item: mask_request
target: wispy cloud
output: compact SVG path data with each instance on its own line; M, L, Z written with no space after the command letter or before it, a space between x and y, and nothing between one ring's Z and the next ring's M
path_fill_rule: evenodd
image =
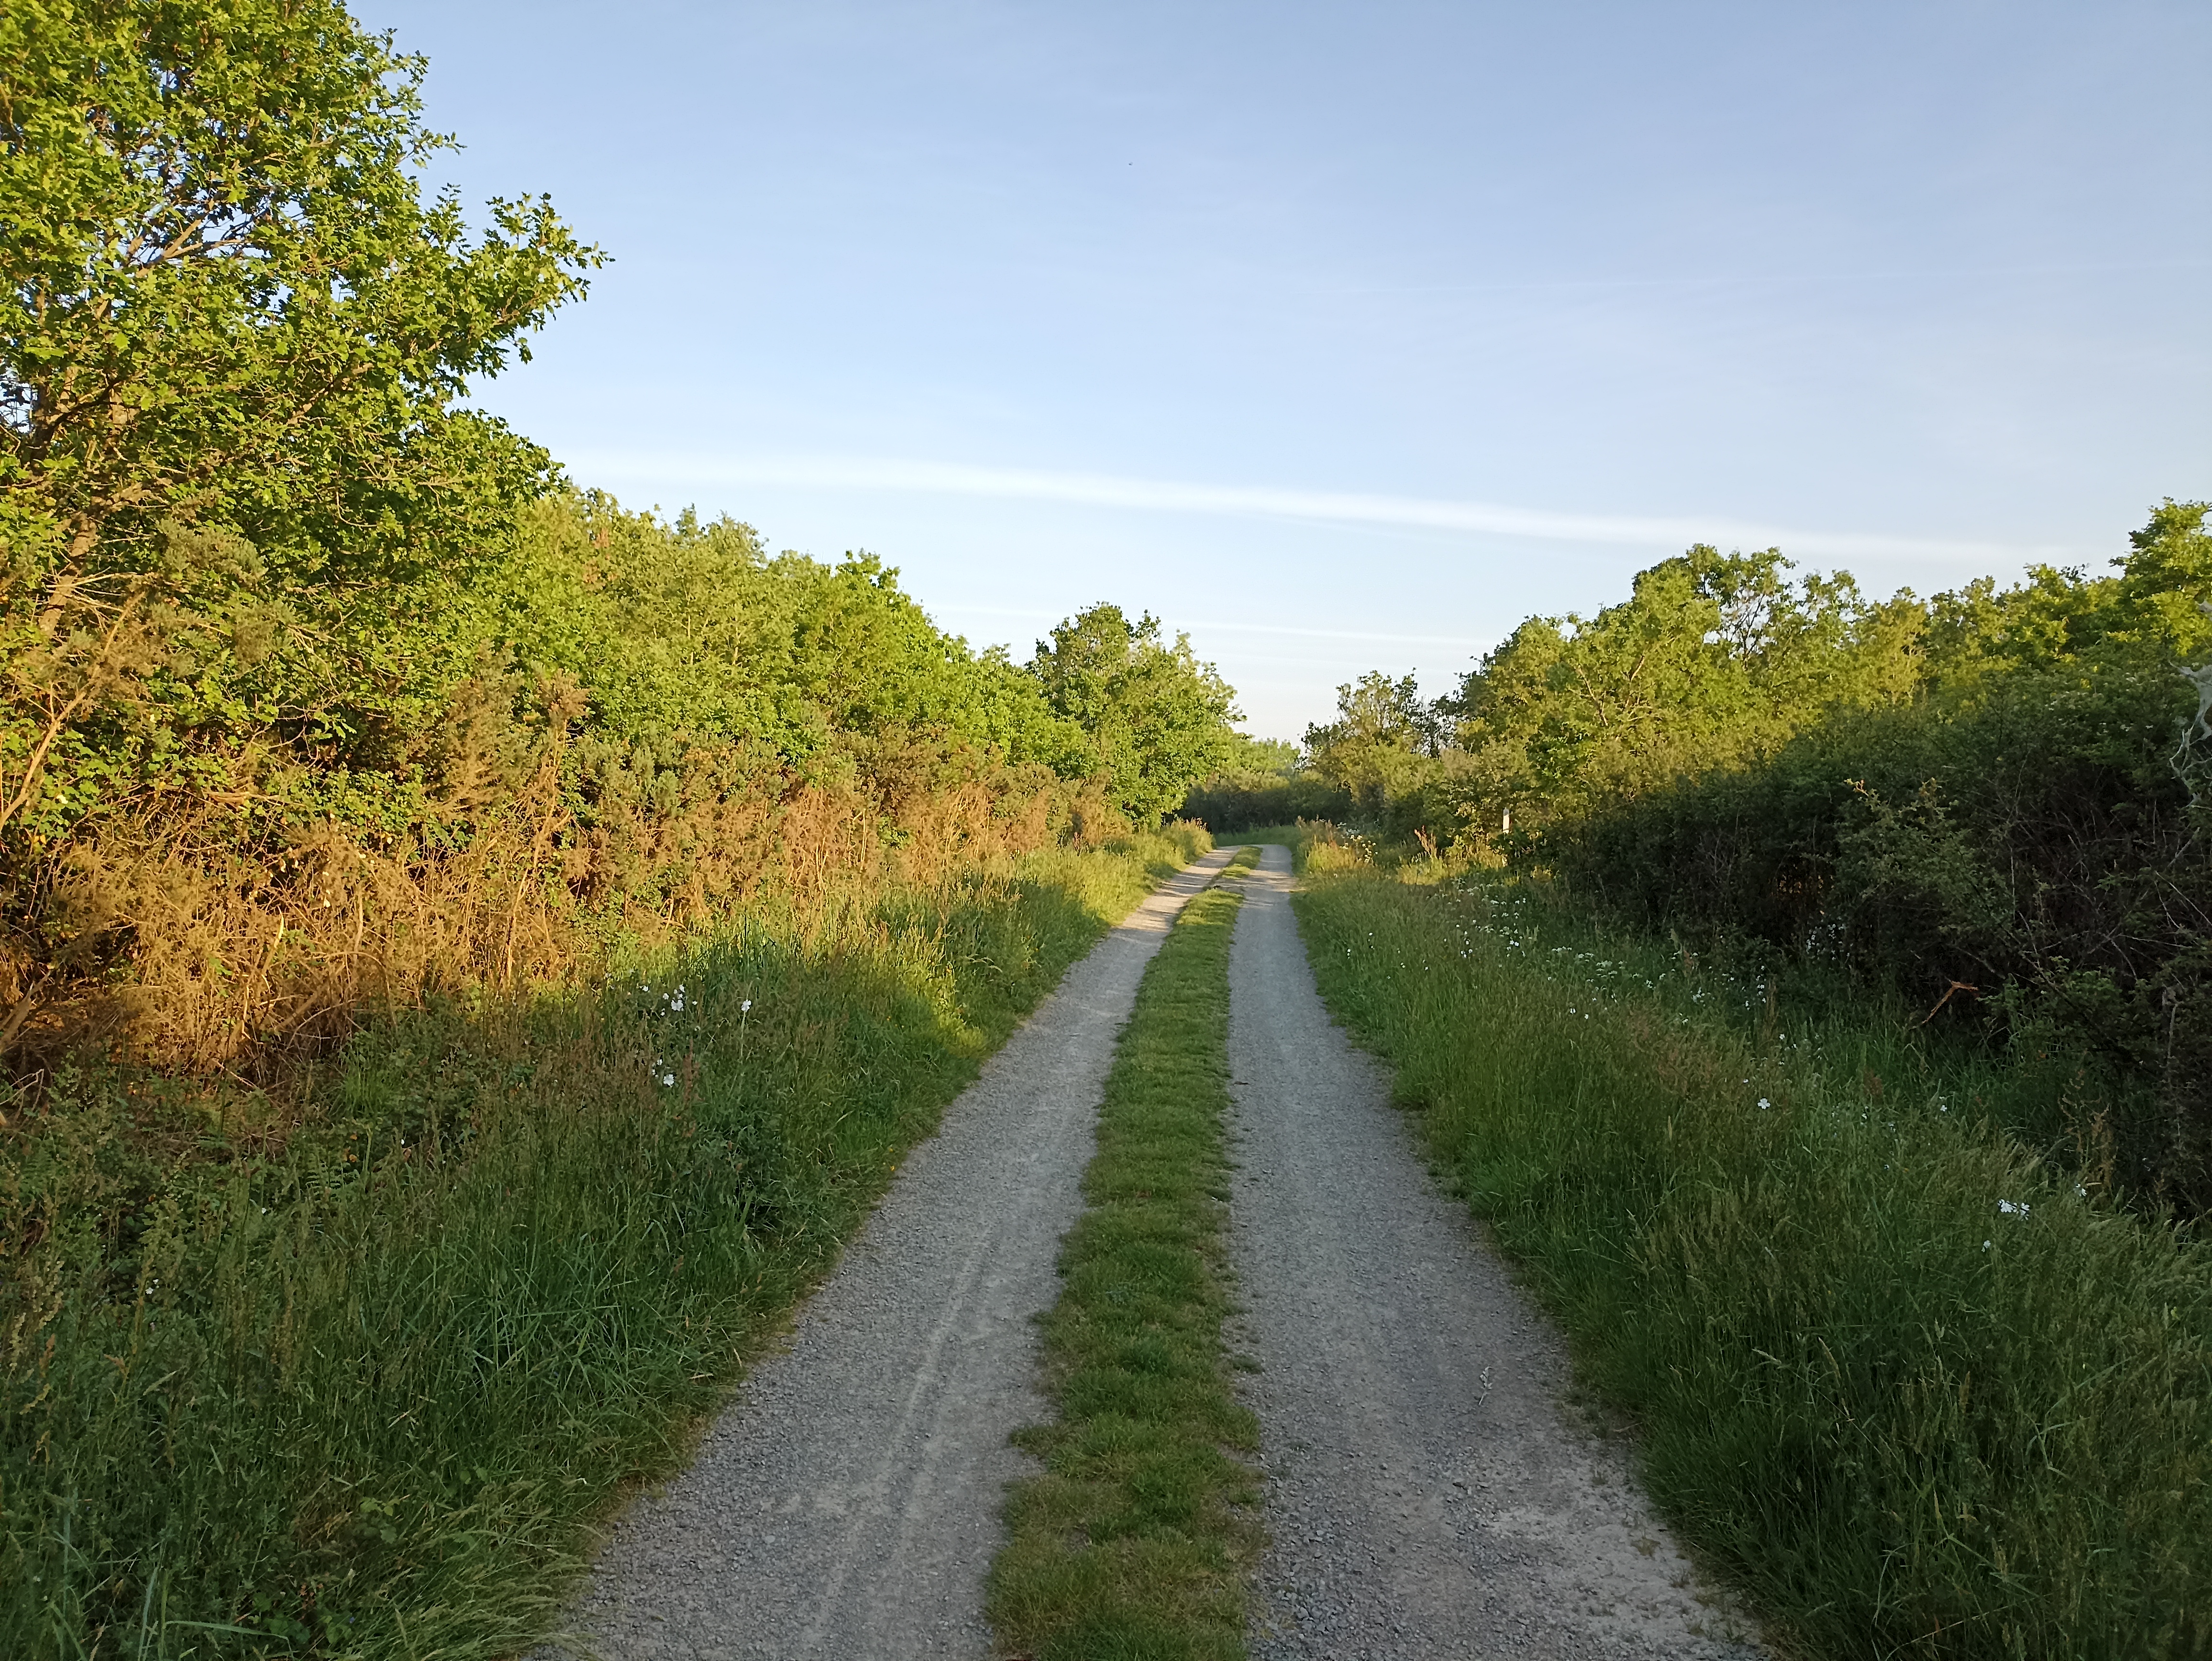
M1487 638L1469 635L1435 635L1320 628L1277 624L1203 619L1179 622L1176 626L1191 631L1226 632L1346 642L1481 648L1495 643ZM951 603L940 607L948 614L1018 619L1030 622L1054 616L1048 606L1016 607Z
M588 482L682 485L734 484L797 489L901 492L1037 501L1164 513L1258 517L1443 531L1465 534L1674 550L1701 541L1736 548L1778 545L1795 556L1824 559L1934 559L2001 563L2080 557L2073 548L1815 530L1717 516L1698 518L1577 514L1487 502L1274 487L1207 484L1089 473L1030 470L884 458L801 456L738 458L606 453L576 457L572 471Z

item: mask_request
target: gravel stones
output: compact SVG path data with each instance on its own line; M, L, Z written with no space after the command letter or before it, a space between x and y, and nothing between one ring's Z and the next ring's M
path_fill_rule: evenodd
M1407 1661L1496 1656L1723 1658L1751 1653L1718 1634L1740 1628L1704 1591L1632 1482L1623 1449L1575 1429L1560 1408L1570 1378L1563 1347L1479 1235L1463 1205L1439 1194L1415 1153L1380 1068L1349 1043L1319 999L1289 905L1286 850L1272 849L1249 886L1232 953L1231 1042L1235 1174L1231 1241L1244 1311L1236 1341L1260 1363L1245 1391L1262 1425L1266 1523L1274 1542L1258 1574L1250 1643L1256 1661Z
M623 1516L603 1548L564 1645L617 1661L737 1661L737 1658L987 1656L992 1642L981 1615L983 1577L1000 1542L1003 1489L1023 1467L1009 1434L1048 1410L1035 1391L1035 1317L1055 1299L1058 1240L1076 1216L1105 1075L1143 970L1179 909L1228 861L1212 855L1158 891L1080 962L949 1110L939 1134L919 1147L830 1279L799 1311L787 1348L756 1366L705 1439L694 1466Z

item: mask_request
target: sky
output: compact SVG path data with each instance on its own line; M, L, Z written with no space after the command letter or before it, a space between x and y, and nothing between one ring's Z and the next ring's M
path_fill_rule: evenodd
M2127 3L600 3L356 0L356 15L428 58L428 118L464 143L432 169L466 200L543 192L611 262L480 400L628 506L734 515L781 550L878 554L943 627L1024 656L1054 622L1099 599L1155 614L1222 669L1256 735L1297 737L1361 671L1415 672L1437 694L1528 614L1588 613L1625 595L1634 572L1701 540L1853 571L1866 589L1929 592L2040 562L2100 568L2160 499L2212 496L2212 5Z

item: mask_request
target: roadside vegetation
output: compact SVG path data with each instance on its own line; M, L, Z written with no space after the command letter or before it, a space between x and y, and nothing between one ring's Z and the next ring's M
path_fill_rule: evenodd
M1375 673L1339 690L1339 719L1307 733L1301 775L1341 785L1354 804L1333 822L1379 849L1503 864L1620 923L1837 995L1911 1010L1932 1038L2063 1073L2042 1117L2017 1126L2039 1153L2110 1165L2145 1208L2201 1212L2212 1190L2212 800L2204 788L2212 731L2199 707L2212 650L2212 543L2203 503L2166 502L2133 534L2108 575L2041 568L2009 589L1984 580L1933 598L1867 599L1846 574L1795 575L1778 551L1724 555L1701 546L1640 574L1629 597L1591 617L1531 618L1439 700L1424 702L1413 678Z
M2204 772L2212 748L2212 544L2203 503L2165 502L2102 575L2041 568L2018 584L1870 600L1845 574L1796 575L1779 553L1692 550L1639 575L1630 596L1590 617L1532 618L1438 699L1380 672L1340 689L1338 718L1306 733L1297 774L1341 787L1352 808L1289 830L1309 885L1297 904L1325 995L1353 1031L1389 1060L1433 1154L1563 1320L1587 1379L1635 1425L1653 1493L1692 1542L1729 1571L1786 1646L1814 1654L2197 1656L2212 1642L2212 1280L2202 1227L2212 1202L2212 803Z
M1723 1567L1790 1652L1819 1655L2192 1656L2212 1637L2212 1263L2193 1231L2132 1210L2111 1165L2044 1160L2005 1128L2040 1087L2008 1057L1969 1056L1851 1001L1787 998L1776 982L1602 923L1528 881L1413 865L1311 875L1297 904L1310 954L1331 1007L1395 1069L1395 1087L1431 1151L1566 1327L1584 1378L1634 1424L1650 1492L1695 1546Z
M1238 734L1225 759L1184 798L1179 814L1205 824L1218 836L1291 824L1301 820L1337 820L1353 814L1358 806L1350 792L1310 769L1300 747L1285 740L1257 740Z
M0 1467L0 1648L13 1656L509 1655L543 1634L597 1518L623 1484L672 1470L750 1352L834 1257L913 1143L1061 972L1157 880L1204 848L1191 836L1133 837L1108 851L1042 853L925 888L885 888L809 909L764 907L682 948L639 955L599 984L524 1001L444 1001L370 1020L289 1103L91 1062L58 1068L10 1153L7 1220L33 1246L16 1268Z
M1044 1469L1013 1488L1006 1511L1010 1536L992 1569L988 1606L1006 1652L1053 1661L1113 1656L1133 1661L1225 1661L1245 1654L1246 1574L1261 1545L1252 1472L1239 1457L1256 1445L1256 1427L1235 1396L1222 1329L1232 1303L1225 1259L1228 960L1241 894L1234 879L1256 864L1257 849L1246 849L1219 885L1192 899L1146 975L1105 1089L1096 1154L1085 1176L1085 1211L1065 1239L1060 1266L1065 1290L1043 1324L1043 1376L1057 1417L1017 1437Z
M1231 691L1154 618L1102 603L1064 622L1024 661L942 633L874 557L776 554L742 523L629 513L471 403L602 261L541 198L463 207L421 182L451 143L421 125L422 65L325 0L94 0L0 11L0 1652L32 1657L502 1654L538 1633L596 1515L624 1481L668 1467L687 1433L988 1049L1145 886L1207 844L1161 818L1231 751Z

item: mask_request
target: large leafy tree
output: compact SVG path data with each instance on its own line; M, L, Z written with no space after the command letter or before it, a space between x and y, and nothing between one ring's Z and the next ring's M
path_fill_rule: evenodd
M983 761L1049 764L1085 745L1082 732L1050 714L1038 685L998 648L976 654L963 639L943 633L874 556L854 553L833 567L791 552L770 557L753 528L726 518L703 523L689 509L672 521L625 512L603 494L564 493L523 514L517 559L495 584L496 634L524 664L582 683L589 690L589 727L608 740L763 745L794 765L836 770L833 751L923 745Z
M0 11L0 826L49 836L105 797L208 759L243 733L270 731L325 756L375 761L419 726L450 673L474 575L507 548L516 508L553 476L544 453L463 404L472 380L499 372L597 261L542 200L494 201L477 234L451 194L424 199L418 172L449 141L421 125L422 61L362 31L335 0L10 0Z
M1590 618L1529 618L1464 678L1455 695L1439 701L1439 713L1456 720L1458 744L1468 753L1461 786L1476 822L1498 823L1500 813L1559 820L1680 778L1763 757L1826 709L1882 708L1911 697L1920 687L1925 611L1908 592L1880 605L1865 601L1848 573L1789 579L1790 563L1775 550L1727 555L1701 545L1637 575L1631 598Z
M1351 793L1356 803L1370 813L1420 786L1435 773L1443 739L1441 717L1419 697L1416 678L1410 674L1395 680L1378 671L1337 688L1338 719L1333 722L1308 727L1304 742L1313 771L1322 779Z
M1100 774L1116 807L1143 822L1152 823L1184 800L1193 785L1218 770L1231 754L1234 694L1211 664L1198 660L1186 635L1178 635L1172 648L1162 642L1160 621L1147 613L1133 621L1117 606L1099 603L1062 623L1038 647L1030 666L1054 714L1073 724L1087 740L1085 751L1057 758L1064 775Z

